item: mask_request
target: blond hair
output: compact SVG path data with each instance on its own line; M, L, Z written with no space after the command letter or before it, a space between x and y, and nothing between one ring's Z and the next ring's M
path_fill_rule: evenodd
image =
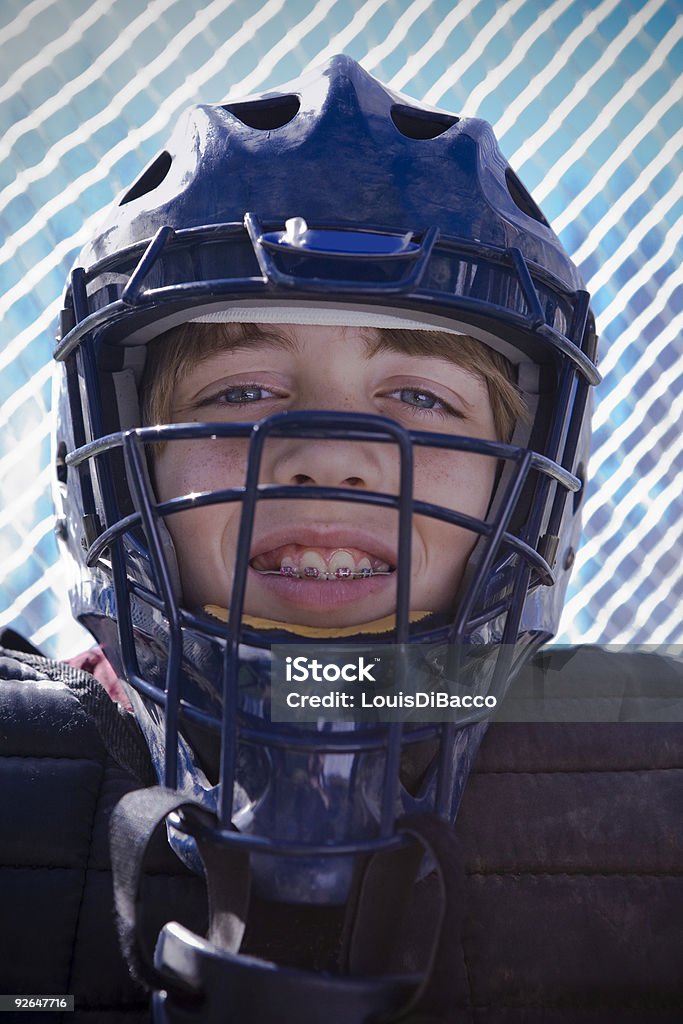
M505 357L472 337L465 335L458 336L441 331L391 328L367 331L372 354L388 349L410 354L449 360L483 380L487 385L497 439L505 442L510 441L516 422L528 420L526 405L515 383L513 367ZM258 337L269 338L279 329L249 323L202 324L188 322L170 330L149 343L141 394L143 424L154 425L170 422L172 417L173 397L177 382L200 361L227 349L236 349Z

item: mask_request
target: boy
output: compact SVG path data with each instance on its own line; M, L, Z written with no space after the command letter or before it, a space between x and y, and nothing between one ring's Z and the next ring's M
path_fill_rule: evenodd
M286 410L326 408L386 416L408 428L506 442L523 411L507 359L468 337L436 332L290 324L187 325L151 343L146 373L149 401L144 420L150 424L209 420L228 423L255 420ZM395 607L396 517L389 509L356 509L321 501L307 505L273 502L257 507L244 612L285 623L327 627L358 626L390 615ZM390 445L313 441L308 444L273 444L262 467L261 483L289 483L305 480L320 486L346 486L395 494L398 489L398 460ZM197 607L225 604L235 560L240 508L234 504L209 506L172 517L168 523L178 557L185 603ZM460 527L418 516L414 520L410 594L413 610L446 611L452 602L476 536ZM424 450L416 451L415 496L484 519L495 482L496 460L471 453ZM244 442L204 445L200 456L196 442L166 445L154 460L155 491L160 502L187 493L238 485L244 477ZM296 541L287 536L295 527Z
M122 722L79 680L119 761L148 783L150 761L163 787L135 791L118 805L112 824L115 894L124 951L133 969L154 991L154 1020L428 1021L519 1020L572 1010L574 1020L610 1020L614 1007L645 1020L674 1020L681 992L665 924L680 890L660 882L639 894L661 917L642 964L621 938L636 932L627 912L639 888L610 860L618 889L607 884L594 823L628 795L646 737L631 731L627 752L589 729L578 756L574 731L503 727L485 749L473 807L463 804L465 855L451 826L484 728L481 712L397 721L315 713L313 720L279 719L272 710L278 660L310 641L327 656L392 657L400 681L417 665L438 691L499 699L515 673L555 629L576 540L586 451L588 392L596 382L594 323L578 272L497 148L489 126L425 109L394 95L344 57L285 91L190 113L166 149L130 188L70 279L56 357L62 368L57 446L59 525L77 571L72 587L73 612L92 630L124 684L135 715ZM163 821L171 848L208 885L210 913L206 940L192 898L198 879L188 877L173 901L142 880L145 850ZM649 803L657 857L638 868L648 879L671 871L667 799ZM641 804L628 807L609 851L621 854L642 822ZM569 830L557 807L572 807L580 822ZM590 883L561 887L573 873ZM598 774L622 774L606 788ZM469 916L462 921L466 872ZM149 755L135 745L140 727ZM585 790L587 765L597 781Z

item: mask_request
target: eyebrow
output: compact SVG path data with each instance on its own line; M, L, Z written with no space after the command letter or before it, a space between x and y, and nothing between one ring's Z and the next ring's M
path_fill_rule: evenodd
M223 332L223 338L210 348L212 355L222 350L231 351L244 350L265 344L272 347L283 348L293 351L297 350L298 346L295 339L283 331L276 325L263 325L255 323L227 323L221 325Z
M372 335L368 335L368 341L370 348L369 355L374 355L382 351L391 351L406 355L430 357L443 360L466 369L458 359L454 358L454 345L452 337L441 335L434 331L426 331L422 335L418 330L403 334L400 330L379 330L372 328Z
M389 351L412 356L429 356L460 365L453 357L451 344L447 338L435 338L432 332L422 345L412 333L411 338L400 338L390 331L386 331L371 327L360 328L366 349L366 356L369 358L383 351ZM241 331L241 336L230 338L228 348L232 350L245 350L264 343L270 346L296 352L301 348L296 338L287 333L285 325L265 325L257 323L224 324L231 335L234 329ZM339 330L343 331L344 327L339 324Z
M234 325L224 325L229 328L236 327L242 332L240 337L233 338L229 347L233 349L247 349L260 344L266 344L296 352L301 348L298 340L287 332L287 325L265 325L257 323L243 323ZM382 344L380 333L377 329L369 327L361 329L366 347L368 356L373 356L375 352L385 348L397 351L402 351L401 346L396 345L387 339L388 344ZM340 332L344 330L343 325L338 325ZM294 325L290 326L317 326L315 325ZM407 347L403 350L409 354Z
M365 345L365 355L368 359L382 352L390 352L417 358L431 358L444 361L485 382L483 375L473 368L465 365L455 356L453 338L430 331L421 336L417 331L405 332L368 327L359 328ZM242 338L236 340L228 346L231 351L246 350L263 344L293 352L299 351L300 345L296 338L289 334L285 325L266 325L255 323L241 323L227 326L237 328L242 332ZM462 397L465 406L473 409L473 404ZM339 325L340 332L345 329Z
M405 333L379 329L372 327L360 328L365 347L365 357L369 359L382 352L391 352L415 358L431 358L443 361L458 367L465 372L483 380L483 375L473 368L464 365L455 355L452 341L446 336L428 332L423 338L416 332ZM222 351L247 351L258 346L265 346L297 353L301 347L296 337L287 332L287 325L249 323L222 323L223 333L222 340L214 339L214 344L206 348L200 359L202 361ZM464 405L471 405L464 398ZM343 331L344 327L340 325L339 330Z

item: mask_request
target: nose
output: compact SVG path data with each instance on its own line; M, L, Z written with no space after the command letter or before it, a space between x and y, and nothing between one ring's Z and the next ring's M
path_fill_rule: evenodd
M272 448L268 459L268 444L264 453L264 470L270 482L280 485L301 485L352 488L393 492L395 486L397 453L392 451L393 445L374 442L300 438L296 439L271 439Z

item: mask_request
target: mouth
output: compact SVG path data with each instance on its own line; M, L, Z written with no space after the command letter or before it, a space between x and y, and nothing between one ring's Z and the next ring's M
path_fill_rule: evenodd
M376 576L389 576L395 572L395 565L385 559L379 554L363 548L346 545L342 546L323 546L289 543L261 552L250 560L250 567L262 576L279 576L287 578L319 582L369 579Z

